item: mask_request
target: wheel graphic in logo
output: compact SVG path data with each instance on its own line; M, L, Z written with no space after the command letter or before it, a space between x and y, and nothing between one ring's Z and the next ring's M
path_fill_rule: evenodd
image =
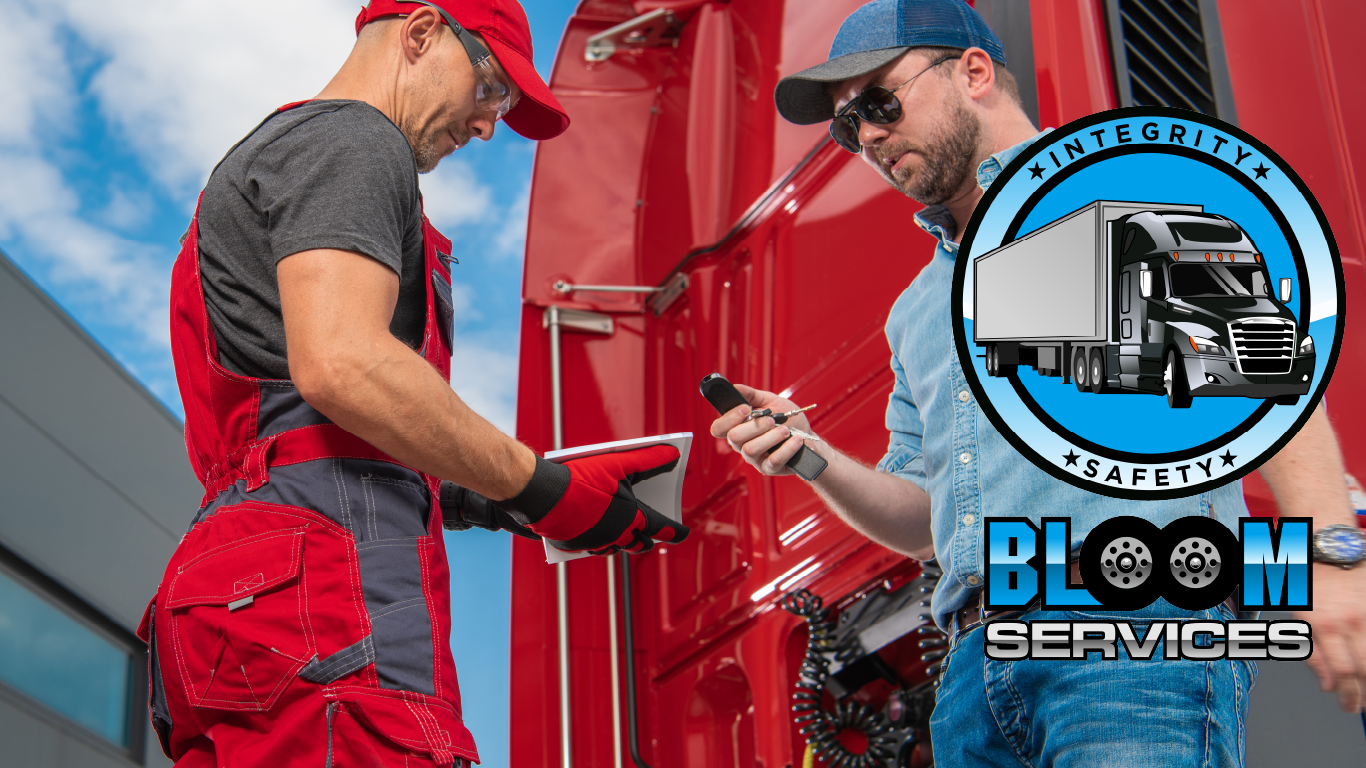
M1162 499L1189 496L1235 481L1268 459L1302 426L1318 403L1333 371L1344 328L1345 295L1338 251L1322 211L1294 171L1268 148L1239 129L1198 113L1152 107L1101 112L1040 137L993 183L968 224L956 262L953 304L955 337L961 368L991 422L1023 455L1052 475L1087 490L1124 499ZM1182 588L1199 589L1219 567L1204 562L1201 569L1169 574ZM1122 592L1123 577L1097 571L1096 576Z
M1103 574L1108 582L1119 589L1131 589L1142 585L1151 573L1151 560L1152 554L1141 541L1128 536L1115 539L1105 546L1102 556Z

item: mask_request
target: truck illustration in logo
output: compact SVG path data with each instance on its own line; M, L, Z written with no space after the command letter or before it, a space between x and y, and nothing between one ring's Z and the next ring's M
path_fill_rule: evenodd
M985 349L986 370L990 376L1009 376L1022 364L1093 393L1144 393L1165 396L1170 408L1189 408L1193 397L1248 397L1291 406L1309 392L1314 369L1314 342L1289 308L1292 280L1282 276L1275 297L1264 257L1241 226L1228 218L1204 212L1200 205L1110 201L1097 201L973 260L974 342Z

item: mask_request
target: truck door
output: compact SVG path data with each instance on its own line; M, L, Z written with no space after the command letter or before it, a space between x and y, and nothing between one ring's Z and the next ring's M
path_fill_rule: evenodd
M1121 386L1149 391L1160 389L1161 360L1165 325L1159 322L1155 324L1149 323L1150 305L1141 295L1141 264L1133 261L1119 271L1119 321ZM1150 253L1157 245L1141 226L1126 223L1119 241L1120 261L1131 255Z
M1143 374L1150 374L1161 378L1165 351L1171 336L1171 331L1168 321L1172 318L1166 301L1167 295L1166 281L1162 259L1153 259L1146 263L1147 269L1153 273L1151 296L1142 302L1144 304L1146 335L1142 348L1141 366Z
M1128 389L1137 387L1137 380L1141 370L1140 356L1144 332L1141 308L1143 303L1139 290L1138 265L1132 264L1119 271L1118 300L1121 386Z

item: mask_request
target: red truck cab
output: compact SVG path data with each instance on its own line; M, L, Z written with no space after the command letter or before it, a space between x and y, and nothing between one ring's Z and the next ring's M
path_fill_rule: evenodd
M841 450L873 464L888 446L883 414L893 382L883 325L890 306L930 258L934 242L910 220L919 207L829 140L825 125L795 126L777 115L772 93L779 78L824 61L839 24L861 0L584 0L567 24L550 84L574 120L568 133L537 148L523 283L517 434L537 451L686 430L695 434L682 501L689 540L627 559L632 601L623 604L619 556L548 566L540 544L514 538L511 675L511 763L514 767L630 765L634 761L657 768L803 765L807 740L793 723L791 709L813 625L781 607L782 597L801 588L822 597L830 619L903 606L923 566L872 542L841 522L800 479L760 477L707 431L716 414L696 389L711 372L820 407L809 414L815 430ZM975 6L1000 37L1030 114L1042 128L1122 105L1163 103L1215 113L1264 141L1300 172L1327 214L1343 257L1349 317L1366 311L1366 223L1361 194L1366 181L1366 134L1366 93L1350 59L1355 31L1366 26L1366 7L1343 0L1205 0L1166 4L1116 0L977 0ZM886 714L888 700L933 680L935 633L922 627L877 649L847 700ZM1366 479L1366 410L1349 383L1366 377L1366 332L1350 321L1327 403L1351 474ZM1275 514L1269 490L1254 474L1243 486L1253 514ZM927 747L900 752L900 765L929 764ZM868 749L852 731L839 737L847 751ZM1183 18L1161 16L1157 6L1182 6ZM656 289L605 291L582 286Z

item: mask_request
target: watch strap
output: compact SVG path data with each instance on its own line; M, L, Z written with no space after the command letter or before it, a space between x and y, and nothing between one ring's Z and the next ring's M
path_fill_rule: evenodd
M790 468L800 477L808 481L814 481L824 470L828 466L828 462L804 444L785 465Z

